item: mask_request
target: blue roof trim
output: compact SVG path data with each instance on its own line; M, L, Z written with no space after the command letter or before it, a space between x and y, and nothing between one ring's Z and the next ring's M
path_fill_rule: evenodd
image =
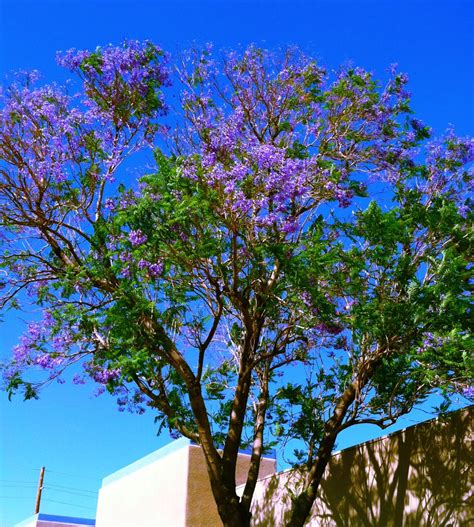
M102 486L105 486L151 464L160 459L185 447L190 445L191 441L187 438L182 437L170 443L146 456L106 477L102 481Z
M35 522L35 526L37 521L47 521L59 523L64 523L82 525L86 525L95 526L96 524L95 519L90 519L74 517L62 516L54 515L39 513L21 522L16 524L15 527L21 527L29 524L30 523Z
M74 517L62 516L54 515L39 513L37 519L40 520L55 522L60 523L65 523L83 525L89 525L96 526L96 519L90 519Z

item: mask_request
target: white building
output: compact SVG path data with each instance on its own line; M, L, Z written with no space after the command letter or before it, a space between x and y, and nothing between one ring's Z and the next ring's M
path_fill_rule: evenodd
M474 517L474 459L472 446L474 405L439 419L433 419L366 443L349 448L334 454L327 469L307 526L320 527L432 527L436 526L457 527L470 525ZM99 494L96 520L38 514L15 527L81 527L85 526L108 527L218 527L222 525L213 499L201 448L182 438L104 478ZM291 506L291 491L298 492L302 473L298 468L276 473L276 461L272 456L262 459L260 474L252 504L252 527L285 527ZM242 492L250 457L242 452L239 456L236 477L238 494Z
M213 498L203 454L199 446L191 443L189 439L181 438L105 478L99 492L96 527L191 527L221 527L221 522ZM241 453L238 460L237 471L237 485L245 481L250 459L249 454ZM262 458L260 478L276 473L276 460L270 457Z

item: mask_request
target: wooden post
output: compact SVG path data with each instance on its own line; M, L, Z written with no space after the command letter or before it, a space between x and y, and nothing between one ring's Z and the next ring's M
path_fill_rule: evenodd
M38 514L40 510L41 496L43 488L43 482L45 470L45 467L42 467L40 473L36 500L35 509L35 514Z

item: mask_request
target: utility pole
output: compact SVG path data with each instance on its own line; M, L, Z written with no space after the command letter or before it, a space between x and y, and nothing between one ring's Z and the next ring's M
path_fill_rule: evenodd
M40 473L37 494L35 508L35 514L38 514L40 509L41 497L42 492L43 488L43 482L45 470L45 467L42 467Z

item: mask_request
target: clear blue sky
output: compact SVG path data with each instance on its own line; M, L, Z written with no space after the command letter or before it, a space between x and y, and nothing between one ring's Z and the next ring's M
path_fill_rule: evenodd
M348 61L383 75L389 64L398 61L401 69L409 74L414 108L418 117L440 133L451 123L459 134L472 134L474 121L474 31L474 3L469 0L355 0L259 1L215 0L175 1L151 0L0 0L0 76L17 69L38 69L49 79L65 78L54 62L55 52L73 47L88 48L119 42L125 38L150 39L172 51L195 42L214 42L217 47L231 47L252 42L270 47L297 44L317 57L330 69ZM102 477L165 444L168 437L157 437L152 415L136 416L117 413L114 401L106 396L96 399L91 396L93 387L65 385L48 387L39 401L23 403L19 398L10 403L0 393L0 527L9 527L33 513L35 488L40 466L46 465L46 488L44 495L42 512L90 517L95 515L95 496L82 490L97 491ZM0 328L0 358L6 358L21 332L22 322L10 316ZM371 429L345 437L342 445L377 435L377 431ZM424 414L405 418L401 424L405 427Z

